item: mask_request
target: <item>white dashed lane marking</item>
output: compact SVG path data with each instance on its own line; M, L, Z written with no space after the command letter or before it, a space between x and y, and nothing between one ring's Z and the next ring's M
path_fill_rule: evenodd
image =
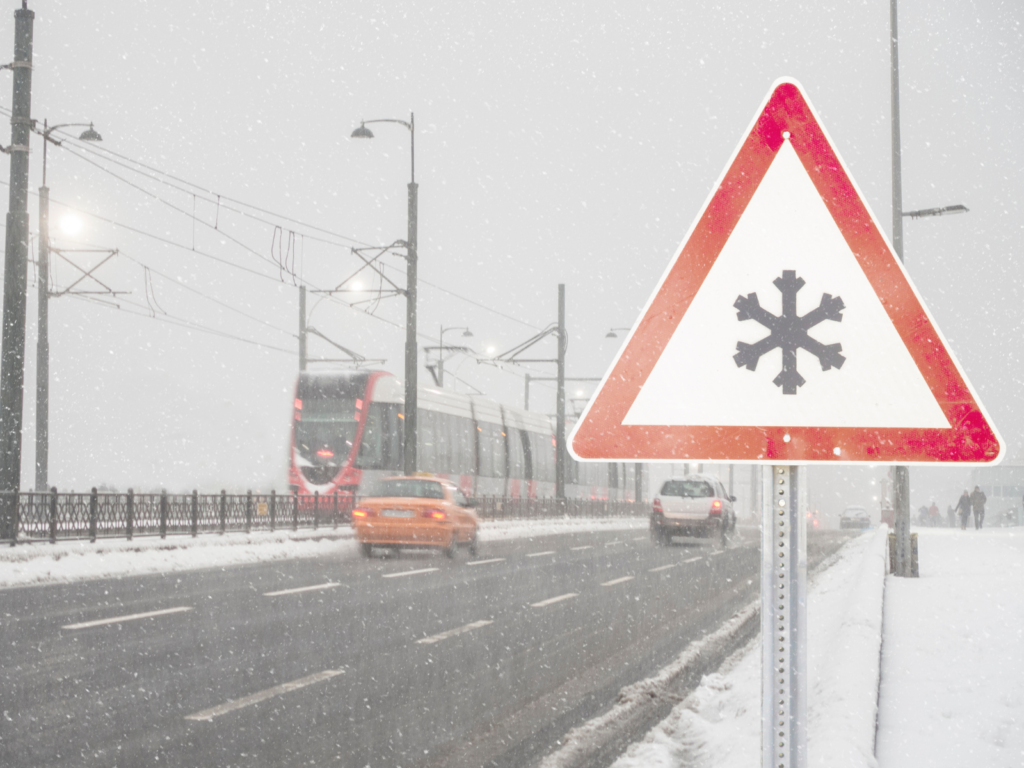
M546 607L553 604L576 597L579 593L568 593L532 604L531 607L539 608Z
M577 551L584 550L592 548L592 545L584 545L582 546L572 547L571 546L570 551Z
M643 541L647 540L648 536L642 536L640 537L636 537L631 540L633 541Z
M286 595L295 594L304 592L331 589L338 587L339 583L328 582L322 584L296 588L264 593L264 596L272 597Z
M440 568L434 567L432 568L427 568L394 573L384 574L383 573L382 578L392 578L408 576L438 571Z
M492 624L493 622L489 620L481 620L441 633L428 637L417 640L416 643L421 644L432 644L466 632Z
M635 578L632 576L625 576L612 580L602 583L601 586L606 587L615 585L629 581Z
M684 563L690 563L699 561L703 559L702 555L697 557L692 558L682 561Z
M216 717L266 700L331 678L344 673L342 670L326 670L288 683L282 684L237 700L230 701L224 704L204 710L185 716L185 720L210 721Z
M707 556L711 557L720 556L718 555L724 554L725 550L720 550L711 553Z
M505 561L505 558L492 558L492 559L473 561L468 562L467 565L474 566L494 563L501 562Z
M623 543L622 541L618 540L613 540L613 541L605 543L606 547L614 545Z
M176 607L174 608L121 616L110 618L72 624L63 626L62 629L73 630L143 619L170 614L192 611L193 607Z
M657 572L673 568L679 566L678 562L673 564L669 564L649 569L649 572Z
M537 557L551 555L555 554L555 551L542 551L544 552L530 553L525 556L527 557Z

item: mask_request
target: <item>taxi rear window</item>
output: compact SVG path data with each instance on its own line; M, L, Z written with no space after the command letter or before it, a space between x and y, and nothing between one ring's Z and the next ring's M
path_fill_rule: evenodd
M445 499L441 484L435 481L415 479L387 479L380 482L378 495L388 497L422 498L429 499Z

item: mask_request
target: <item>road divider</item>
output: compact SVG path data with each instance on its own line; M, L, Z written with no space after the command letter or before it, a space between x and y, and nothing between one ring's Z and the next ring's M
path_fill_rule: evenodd
M313 591L332 589L342 585L339 583L328 582L322 584L288 589L264 593L264 596L271 597L281 596Z
M532 604L531 607L538 608L546 607L553 604L576 597L579 593L568 593Z
M328 679L343 674L343 670L324 670L324 671L267 689L263 691L185 716L185 720L202 721L210 721L214 718L245 707L250 706L285 693L291 692Z
M383 574L381 578L395 578L416 575L438 571L440 568L434 567L429 568L419 569L387 574Z
M131 621L184 612L192 611L193 607L184 606L173 608L121 616L78 623L63 626L62 629L71 630L83 629L92 627Z
M457 628L431 636L417 640L416 644L432 644L470 631L479 628L492 624L492 620L482 620L473 622Z

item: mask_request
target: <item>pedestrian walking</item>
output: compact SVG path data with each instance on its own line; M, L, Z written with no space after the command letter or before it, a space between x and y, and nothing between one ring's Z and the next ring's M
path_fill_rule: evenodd
M976 485L970 497L971 504L973 511L976 529L982 529L985 515L985 503L988 499L982 490Z
M952 505L948 505L947 509L948 527L952 529L956 527L956 514Z
M967 490L965 489L958 501L956 510L960 518L961 530L966 530L967 521L971 514L971 500Z

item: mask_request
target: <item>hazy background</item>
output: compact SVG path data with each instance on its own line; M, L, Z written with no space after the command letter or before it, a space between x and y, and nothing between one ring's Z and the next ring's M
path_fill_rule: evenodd
M410 135L401 125L375 125L373 141L348 138L361 119L416 117L420 211L420 344L436 343L439 325L470 326L477 351L509 349L555 319L558 282L567 284L568 376L601 377L622 339L604 339L609 327L631 326L775 78L789 75L801 81L887 235L891 226L888 2L619 2L395 3L177 2L36 0L33 116L53 122L95 122L104 148L180 178L172 187L114 163L124 161L73 141L49 149L48 171L55 246L121 249L96 275L123 295L103 302L67 296L51 301L51 482L66 490L105 483L121 488L284 488L292 387L297 372L298 283L332 288L357 270L352 244L386 244L405 237ZM1022 456L1021 340L1024 301L1022 245L1023 6L1015 1L903 0L900 11L905 210L963 202L970 214L905 222L905 252L909 272L1017 460ZM401 375L404 305L391 298L367 313L310 296L311 325ZM522 405L524 373L553 376L553 366L503 371L457 358L447 365L465 391L470 385L505 403ZM884 470L821 469L821 497L834 505L871 499L870 481ZM34 267L30 271L24 484L33 479L35 316ZM914 470L914 500L963 483L962 470ZM0 15L0 60L12 59L14 1ZM552 413L554 388L534 385L531 406ZM63 234L58 225L75 208L83 225L77 236ZM34 136L31 186L41 182L41 142ZM55 286L67 287L76 271L59 262ZM310 356L335 357L330 347L313 339ZM263 213L215 199L220 194L267 210ZM8 79L3 79L0 105L10 107ZM569 394L586 399L591 388L573 385ZM87 268L97 257L68 254ZM32 228L38 223L35 195L30 200Z

